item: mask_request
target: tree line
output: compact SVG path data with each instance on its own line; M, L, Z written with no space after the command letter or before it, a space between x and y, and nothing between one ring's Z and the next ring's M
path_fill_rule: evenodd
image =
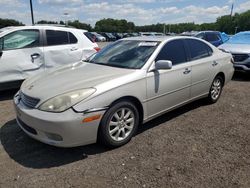
M79 20L72 21L68 21L66 24L73 27L90 31L105 32L154 32L177 33L181 33L187 31L215 30L225 32L229 34L233 34L240 31L250 30L250 10L242 13L237 13L233 16L227 15L222 16L217 18L216 22L210 23L196 24L192 22L190 23L166 24L160 23L148 25L141 26L137 26L132 22L130 22L124 19L111 19L113 18L102 19L96 22L95 26L93 27L89 24L80 22ZM11 19L0 19L0 28L8 26L14 26L25 25L18 21ZM60 24L65 25L64 21L55 22L51 21L42 20L37 22L37 24Z

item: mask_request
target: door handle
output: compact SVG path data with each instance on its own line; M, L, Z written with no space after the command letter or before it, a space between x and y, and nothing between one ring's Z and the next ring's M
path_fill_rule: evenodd
M184 74L188 74L192 71L189 69L187 67L183 73Z
M218 62L214 61L213 60L212 66L214 66L218 65Z
M77 47L73 47L69 50L74 51L78 50L78 48Z
M41 54L35 53L31 55L32 63L34 63L34 60L40 57L40 55Z

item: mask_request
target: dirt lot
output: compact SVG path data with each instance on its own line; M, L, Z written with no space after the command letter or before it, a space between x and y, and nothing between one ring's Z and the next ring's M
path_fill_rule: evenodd
M109 150L97 144L70 149L60 149L40 143L26 136L16 124L14 118L15 117L11 99L16 91L0 92L0 187L107 187L212 187L216 188L223 187L250 187L250 76L238 74L225 88L220 100L215 105L208 105L202 100L192 103L170 113L164 115L144 125L139 129L139 133L126 145L117 149Z

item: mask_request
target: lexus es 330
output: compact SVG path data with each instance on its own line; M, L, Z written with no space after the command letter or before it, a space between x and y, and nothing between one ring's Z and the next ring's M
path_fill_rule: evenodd
M138 125L146 122L166 112L200 98L207 98L209 102L214 103L219 99L223 86L230 81L234 72L232 56L219 50L210 44L200 39L189 37L136 37L119 40L113 43L91 57L85 62L81 62L62 67L58 69L37 75L27 80L23 83L19 92L15 95L14 100L18 124L24 132L35 139L48 144L61 147L70 147L94 143L98 140L105 145L113 147L121 146L129 141L136 132Z

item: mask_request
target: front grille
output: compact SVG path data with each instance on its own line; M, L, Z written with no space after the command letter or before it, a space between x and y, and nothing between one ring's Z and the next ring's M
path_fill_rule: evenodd
M235 62L242 62L249 58L249 55L247 54L232 54Z
M25 124L23 121L18 118L18 121L22 128L26 130L28 132L32 134L37 135L37 131L34 129Z
M39 103L40 99L35 98L28 96L21 92L20 93L20 98L21 100L24 104L25 105L30 108L35 108L35 106Z

